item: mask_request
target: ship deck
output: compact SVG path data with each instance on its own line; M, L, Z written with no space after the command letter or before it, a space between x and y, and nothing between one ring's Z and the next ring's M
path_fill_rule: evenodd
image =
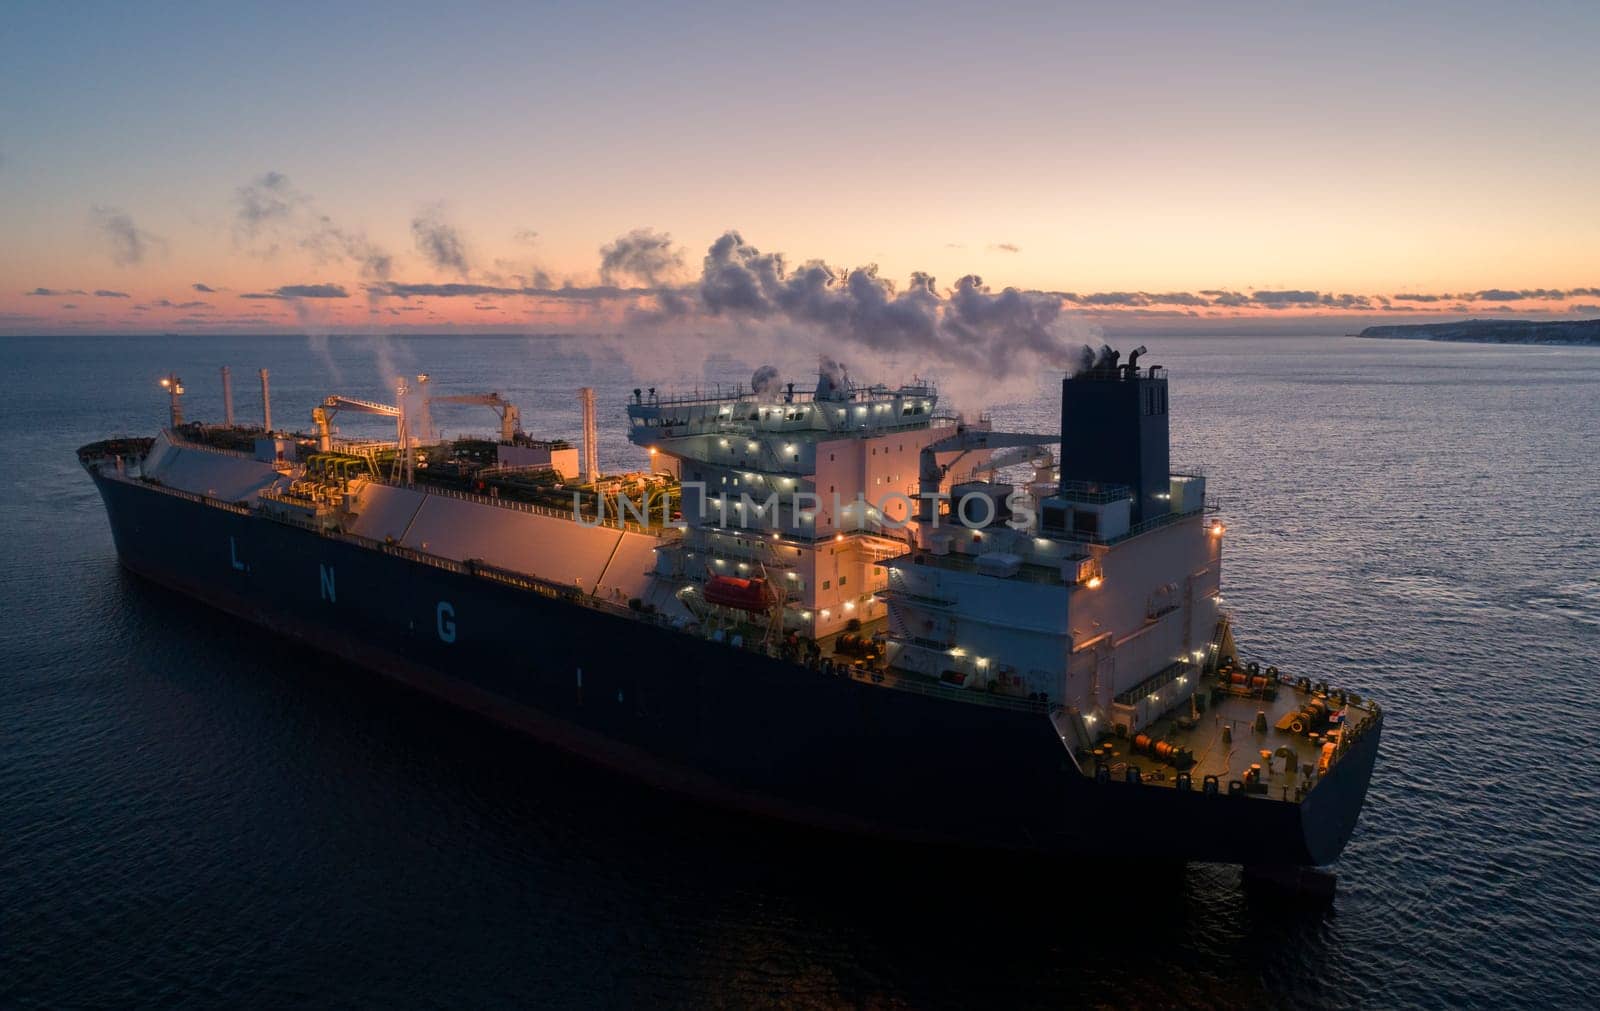
M1376 705L1332 688L1325 692L1290 676L1269 685L1273 692L1223 688L1217 675L1207 675L1196 690L1193 707L1187 702L1141 731L1153 742L1163 742L1189 751L1194 764L1185 771L1135 745L1135 739L1102 733L1084 765L1087 773L1103 762L1114 780L1125 780L1135 768L1144 784L1175 786L1180 772L1188 771L1194 789L1201 789L1206 777L1216 776L1220 792L1243 789L1246 794L1295 801L1325 772L1319 768L1325 744L1334 744L1333 762L1343 753L1343 746L1377 717ZM1331 727L1312 720L1304 733L1279 727L1312 705L1315 700L1345 714L1342 723Z
M1335 687L1291 676L1269 679L1254 689L1228 685L1226 675L1203 676L1192 704L1185 703L1140 731L1152 742L1162 742L1188 751L1194 763L1184 770L1135 745L1135 737L1100 734L1092 751L1077 756L1084 773L1092 775L1103 762L1113 780L1124 781L1135 768L1142 784L1175 787L1180 772L1187 771L1194 790L1202 790L1207 777L1216 776L1218 791L1226 793L1235 781L1246 795L1297 801L1326 771L1320 766L1324 743L1336 746L1330 765L1344 753L1341 743L1362 732L1377 717L1377 705ZM845 666L847 675L895 689L917 691L958 701L1047 710L1047 705L1015 697L971 691L836 651L841 632L818 639L823 656ZM1317 701L1331 713L1343 711L1343 721L1331 727L1314 720L1303 733L1281 727ZM887 626L886 618L865 622L856 634L868 637ZM1265 730L1258 730L1258 716L1264 719ZM1057 709L1057 720L1067 718Z

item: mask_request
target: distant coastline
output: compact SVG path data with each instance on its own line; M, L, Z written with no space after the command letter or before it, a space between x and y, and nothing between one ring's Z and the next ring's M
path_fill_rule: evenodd
M1556 321L1500 320L1469 320L1460 322L1372 326L1364 329L1357 335L1364 338L1398 339L1515 344L1587 345L1600 346L1600 319Z

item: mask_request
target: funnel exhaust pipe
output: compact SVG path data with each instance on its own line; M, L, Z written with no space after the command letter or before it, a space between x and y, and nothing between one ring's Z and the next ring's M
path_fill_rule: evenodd
M269 370L263 367L259 371L263 408L263 427L269 434L273 432L272 416L270 403Z
M581 464L584 483L592 484L601 478L597 460L597 445L598 441L596 417L595 395L593 387L582 387L579 392L579 398L582 409L582 448L583 458Z

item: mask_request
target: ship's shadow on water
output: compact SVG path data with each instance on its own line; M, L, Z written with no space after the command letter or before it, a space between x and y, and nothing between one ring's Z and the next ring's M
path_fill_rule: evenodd
M219 760L240 762L237 790L220 825L238 872L281 903L304 906L310 944L281 941L244 956L274 961L258 982L269 996L301 975L353 1000L384 994L402 998L692 1005L769 1003L961 1006L1110 999L1121 1005L1259 1004L1283 989L1272 953L1292 948L1301 963L1326 943L1334 906L1243 888L1237 867L1058 859L908 845L824 833L729 813L646 788L224 615L196 610L184 598L125 574L119 588L128 622L148 632L128 639L128 666L150 677L145 701L159 709L169 696L185 699L191 739L233 742ZM172 641L201 655L192 663L170 663Z

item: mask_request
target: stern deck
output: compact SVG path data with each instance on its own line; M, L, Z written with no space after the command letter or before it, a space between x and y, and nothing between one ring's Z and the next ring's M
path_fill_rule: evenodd
M1113 780L1122 781L1137 773L1140 783L1181 787L1180 776L1186 772L1193 789L1204 789L1212 776L1219 792L1299 802L1377 718L1378 706L1357 696L1307 679L1280 678L1272 667L1266 674L1254 674L1238 667L1205 676L1190 701L1132 736L1101 735L1084 762L1086 773L1104 766ZM1158 743L1186 751L1194 763L1188 767L1157 757Z

